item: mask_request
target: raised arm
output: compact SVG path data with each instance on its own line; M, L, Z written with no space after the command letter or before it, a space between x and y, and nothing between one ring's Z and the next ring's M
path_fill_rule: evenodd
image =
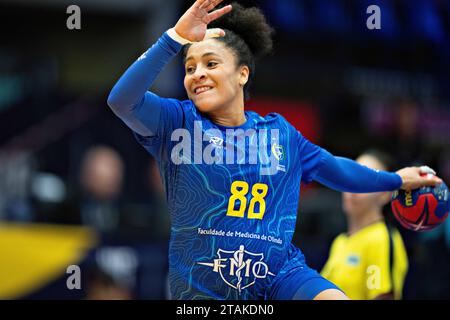
M363 166L352 160L346 158L333 156L328 152L322 149L322 162L315 178L315 180L326 186L339 191L357 193L363 193L387 191L393 191L401 188L409 190L419 188L423 186L435 186L443 182L442 180L433 175L422 176L421 173L425 173L418 167L412 167L401 169L395 173L376 170Z
M163 68L180 50L182 45L171 38L166 32L155 44L136 61L132 64L115 85L110 93L107 102L110 107L116 115L120 118L133 130L143 136L152 136L157 130L158 121L161 107L160 98L154 93L147 91ZM151 112L142 112L145 107Z
M156 133L159 123L161 108L161 98L155 94L147 91L162 70L181 49L183 44L202 40L206 38L224 35L224 31L219 29L207 30L207 24L231 10L231 5L211 12L222 0L197 0L179 20L174 28L170 29L149 49L136 61L126 71L112 89L107 101L114 113L120 118L133 130L143 136L152 136Z

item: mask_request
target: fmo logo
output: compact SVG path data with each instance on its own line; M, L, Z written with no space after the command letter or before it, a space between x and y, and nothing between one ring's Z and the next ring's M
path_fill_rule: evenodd
M235 289L241 294L241 291L255 284L256 279L265 278L269 275L274 276L264 261L264 253L253 253L246 250L242 244L237 251L224 250L219 248L217 252L218 258L213 260L213 262L198 262L199 265L211 267L213 272L219 273L222 279L226 284Z

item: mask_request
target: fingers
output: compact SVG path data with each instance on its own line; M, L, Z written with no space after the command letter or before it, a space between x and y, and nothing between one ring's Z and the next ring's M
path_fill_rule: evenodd
M436 176L435 171L428 167L424 166L422 167L410 167L399 170L397 173L401 176L403 183L401 188L406 190L410 190L417 189L423 187L435 187L443 183L442 179Z
M208 1L204 2L202 8L209 12L211 10L215 8L219 3L223 1L224 0L206 0Z
M435 183L436 181L435 186L437 186L443 183L443 180L435 176L434 179Z
M230 5L228 5L222 8L212 12L209 15L208 13L208 17L210 21L213 21L228 13L232 10L232 6Z
M202 8L205 4L206 3L212 1L210 0L197 0L193 5L193 7L198 9L202 9Z
M421 166L419 169L421 176L425 178L428 187L429 186L436 186L442 183L443 182L440 178L436 176L436 172L431 168L427 166Z
M441 179L436 176L432 174L428 174L424 177L425 183L428 186L432 186L434 187L442 183L443 182L442 179Z

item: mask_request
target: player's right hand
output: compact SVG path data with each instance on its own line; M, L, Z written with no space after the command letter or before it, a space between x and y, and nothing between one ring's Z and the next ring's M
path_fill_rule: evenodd
M232 5L227 5L220 9L212 11L222 0L197 0L185 13L178 21L174 28L177 33L183 38L192 42L196 42L204 40L205 38L217 36L224 36L225 32L221 29L212 29L207 31L207 25L211 22L219 18L232 10Z

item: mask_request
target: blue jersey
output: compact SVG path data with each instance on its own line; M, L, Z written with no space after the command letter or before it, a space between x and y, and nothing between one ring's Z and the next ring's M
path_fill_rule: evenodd
M157 159L165 187L172 223L169 257L171 295L177 299L213 298L224 299L251 299L264 298L268 287L288 259L288 253L295 228L301 181L311 182L320 163L322 149L307 140L279 114L271 113L264 118L253 112L246 111L247 121L242 126L230 128L217 125L199 113L191 101L181 101L166 99L161 109L159 129L155 136L148 138L135 134L139 142ZM203 141L202 148L191 147L192 162L174 164L172 151L181 140L174 139L172 133L178 128L184 128L193 138L197 127L202 129ZM260 143L277 163L249 163L252 140L258 139L258 132L267 132L267 143ZM197 152L204 153L208 146L224 150L222 164L193 163ZM226 138L228 129L239 130L253 133L243 146ZM246 157L233 164L226 164L225 153L232 148ZM276 140L269 134L275 130L280 134ZM262 172L269 166L274 166L272 173Z
M164 184L172 222L169 256L169 274L172 299L255 299L285 297L280 292L290 292L285 296L290 297L296 292L295 284L287 291L279 286L288 279L307 279L316 275L300 271L306 269L303 254L290 243L295 229L301 181L308 182L315 180L338 191L359 192L371 192L395 190L402 185L401 177L396 174L369 169L349 159L334 156L325 150L311 143L281 116L274 112L264 117L246 110L246 122L240 127L224 127L214 123L198 111L192 102L161 98L147 90L162 69L181 50L181 45L165 34L130 67L115 85L108 98L108 103L112 109L133 131L138 141L156 158Z

